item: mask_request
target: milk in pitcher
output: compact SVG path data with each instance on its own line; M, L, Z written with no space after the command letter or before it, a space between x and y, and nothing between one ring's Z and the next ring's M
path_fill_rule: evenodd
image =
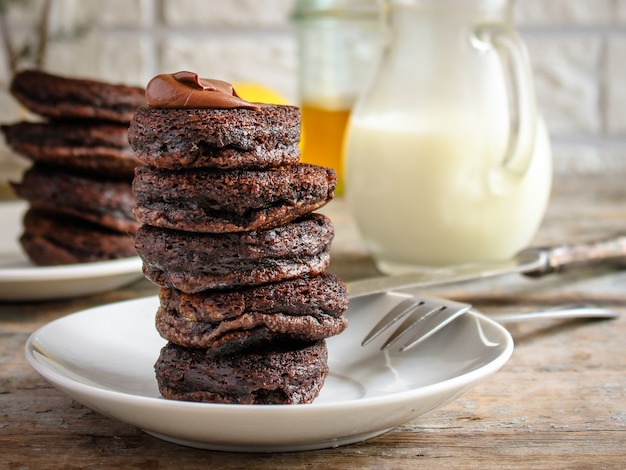
M347 167L348 202L357 223L381 270L390 273L406 272L417 268L507 259L530 243L539 225L548 200L551 177L551 156L549 140L543 121L538 121L536 144L530 166L521 181L508 187L493 187L488 178L490 167L502 158L508 132L498 129L486 134L479 128L446 129L442 128L416 133L413 124L407 121L369 122L365 119L354 121L351 126L349 142Z

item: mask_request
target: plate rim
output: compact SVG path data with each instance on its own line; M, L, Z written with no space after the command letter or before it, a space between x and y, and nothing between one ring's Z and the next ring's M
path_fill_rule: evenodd
M89 278L96 278L136 273L141 275L142 262L139 256L129 257L95 262L74 264L55 266L30 266L14 268L0 268L0 282L10 282L29 281L33 282L48 281L60 281L72 279L79 277L82 279Z
M122 258L85 263L49 266L41 266L31 265L16 267L0 267L0 283L27 281L38 282L52 280L66 280L78 277L85 278L94 278L108 276L128 274L136 271L141 272L142 262L139 256L131 256ZM11 211L22 214L28 207L27 201L17 199L0 202L0 217ZM19 243L13 239L15 247L19 250ZM25 260L27 261L26 255L20 250Z

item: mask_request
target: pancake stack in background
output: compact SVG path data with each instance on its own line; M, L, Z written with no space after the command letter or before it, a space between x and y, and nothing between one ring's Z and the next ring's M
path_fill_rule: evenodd
M201 79L189 72L156 76L146 87L148 106L139 108L130 126L129 139L136 155L145 165L137 168L133 188L137 204L135 215L142 224L135 239L146 277L159 286L160 307L156 313L156 328L167 341L154 367L161 396L169 399L221 403L269 404L308 403L316 399L328 373L326 338L344 331L347 324L343 315L348 303L345 283L326 271L334 229L328 217L312 212L332 199L336 180L334 170L299 163L300 111L292 106L253 104L241 100L227 82Z
M39 265L58 265L108 260L136 255L132 236L139 225L132 214L134 203L131 185L137 162L128 141L128 126L137 107L145 103L145 93L143 88L65 77L27 70L17 74L12 81L10 91L23 106L40 117L38 122L27 121L1 126L8 146L33 162L20 183L11 184L17 196L29 202L29 208L24 217L24 228L20 241L25 252L32 262Z

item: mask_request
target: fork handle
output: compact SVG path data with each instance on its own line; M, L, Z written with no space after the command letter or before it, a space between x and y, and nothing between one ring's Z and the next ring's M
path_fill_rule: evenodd
M626 235L619 235L608 239L591 242L574 244L567 244L549 247L530 248L519 253L521 257L541 255L545 261L542 266L534 270L526 272L525 274L532 277L538 277L546 274L558 272L568 268L590 265L599 262L607 262L626 263Z
M540 319L567 319L586 318L591 319L595 318L602 319L609 319L618 317L622 314L620 311L608 308L589 306L565 306L559 308L529 312L525 312L506 314L487 315L492 319L502 323L515 323Z

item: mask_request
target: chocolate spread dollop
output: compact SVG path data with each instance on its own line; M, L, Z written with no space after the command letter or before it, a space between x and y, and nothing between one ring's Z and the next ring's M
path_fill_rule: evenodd
M147 84L145 93L148 106L155 108L208 108L227 109L234 108L259 109L259 105L251 103L240 98L230 83L220 80L201 78L195 72L181 71L173 74L160 74L155 77Z

